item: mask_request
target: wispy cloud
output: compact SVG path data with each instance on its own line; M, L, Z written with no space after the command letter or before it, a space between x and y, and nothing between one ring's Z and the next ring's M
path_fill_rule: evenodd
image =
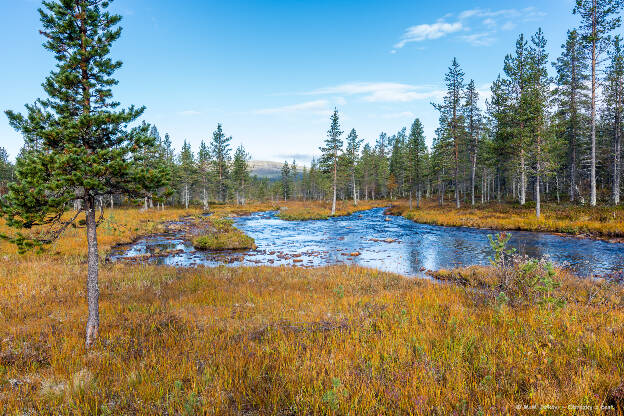
M461 22L450 23L440 20L432 24L423 24L412 26L407 28L400 41L394 45L395 50L404 47L407 43L438 39L449 34L462 30L463 26Z
M261 109L255 110L251 113L263 115L269 115L290 114L302 112L316 114L327 114L331 111L329 100L315 100L302 103L278 107Z
M444 93L434 86L424 85L420 86L400 83L386 82L353 82L322 88L305 93L311 95L334 95L360 96L364 101L371 102L407 102L422 99L440 98Z
M420 24L408 27L390 52L395 53L409 43L439 39L456 33L456 39L466 42L474 46L491 46L496 40L496 34L501 30L506 31L514 29L517 22L527 22L542 19L546 14L533 6L521 9L504 9L494 10L477 8L463 11L457 14L448 14L430 24ZM471 32L464 34L459 32Z
M474 46L489 46L493 44L497 39L493 36L495 32L489 31L491 32L487 32L475 33L467 35L462 35L461 38L463 40Z

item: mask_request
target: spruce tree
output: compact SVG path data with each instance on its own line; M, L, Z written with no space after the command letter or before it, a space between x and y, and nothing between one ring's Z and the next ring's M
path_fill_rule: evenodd
M209 186L211 181L210 180L211 171L210 170L211 160L210 153L206 144L202 139L200 144L200 148L198 153L197 162L197 170L199 177L199 182L202 188L202 204L205 212L209 211L208 196Z
M409 187L409 207L412 208L412 195L415 190L417 201L417 207L419 209L422 192L421 188L425 172L425 165L427 154L424 132L422 124L419 119L415 119L411 126L407 144L407 167Z
M541 181L545 172L546 162L545 146L546 126L546 115L549 96L550 79L547 72L548 55L546 51L546 40L541 29L532 37L531 42L529 65L529 73L527 89L527 107L530 108L530 119L528 123L533 135L535 166L535 187L536 217L539 219L541 215Z
M446 134L453 141L454 161L454 179L456 207L460 207L459 181L460 145L463 134L463 116L461 112L461 102L464 92L464 74L456 58L454 58L445 77L447 92L443 104L433 106L441 112L441 126L443 121Z
M330 119L331 121L330 127L327 133L327 139L325 139L325 147L319 148L322 152L322 163L325 168L330 171L333 177L333 190L332 207L331 216L335 215L336 209L337 180L338 178L338 160L340 153L342 150L343 143L340 137L343 133L340 129L340 127L338 111L335 109Z
M8 192L8 188L7 187L9 182L11 182L13 178L13 166L9 159L9 155L4 147L0 147L0 197Z
M613 148L612 201L616 205L620 203L621 180L622 168L621 164L622 150L622 137L624 125L623 121L624 115L624 46L620 37L616 35L612 51L610 54L610 62L607 72L605 91L605 100L606 108L605 115L612 131Z
M568 149L567 154L568 188L569 200L574 203L577 194L579 167L579 155L582 144L582 139L585 135L585 127L591 123L587 115L589 111L589 90L586 84L589 79L587 71L588 61L587 54L580 40L576 30L568 31L566 42L562 46L563 52L554 64L557 74L555 79L556 85L554 92L555 103L557 107L556 117L561 126L561 130Z
M281 186L282 194L284 201L289 200L291 195L291 173L290 166L286 160L282 166L281 173Z
M66 213L75 200L82 200L81 209L85 214L88 249L86 346L90 347L98 336L99 324L98 250L96 204L98 197L118 193L138 198L148 196L160 176L163 182L166 176L158 170L144 169L141 150L155 145L154 140L145 129L140 127L128 131L125 127L143 113L143 108L118 109L119 103L114 101L111 88L118 82L111 76L122 64L109 58L111 45L120 37L121 29L118 25L121 17L108 12L109 0L52 0L43 2L43 8L39 10L45 39L44 48L52 52L57 63L42 85L47 96L26 107L26 115L10 111L6 113L12 126L23 134L27 150L19 160L14 183L10 185L9 193L2 199L2 213L10 226L29 229L42 226L50 230L48 235L30 243L42 244L51 242L77 219L78 212L68 219ZM27 237L18 235L14 240L23 248L27 245Z
M465 126L468 143L468 148L470 157L471 177L470 185L471 189L471 206L475 205L475 184L477 164L477 160L479 145L479 139L481 135L482 125L482 118L481 111L478 105L479 99L479 95L475 85L474 80L471 80L466 87L465 98L465 102L463 110L463 114L465 121Z
M236 195L237 204L245 204L246 196L246 188L249 181L249 164L248 166L249 155L241 144L235 151L232 166L232 178Z
M193 154L190 143L189 144L185 139L179 156L178 165L178 173L177 177L180 182L182 199L185 209L189 209L189 204L192 199L192 193L197 177L197 171L194 154Z
M590 51L591 59L591 165L590 180L591 192L590 205L595 206L597 201L596 186L596 111L597 99L598 69L600 55L608 49L611 43L610 33L621 25L620 14L624 0L576 0L576 4L573 10L573 14L578 14L581 19L581 38Z
M230 156L230 143L232 139L231 137L226 137L222 129L222 125L219 123L213 135L210 147L210 152L212 156L213 173L217 182L217 192L221 202L226 202L228 191L229 165L231 157Z
M357 206L358 200L356 181L356 170L359 158L360 147L364 139L359 139L356 130L352 129L346 139L346 147L345 151L346 163L351 180L351 184L353 200L354 205Z

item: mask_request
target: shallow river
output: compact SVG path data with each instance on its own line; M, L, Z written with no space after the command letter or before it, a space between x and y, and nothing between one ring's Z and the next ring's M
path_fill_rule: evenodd
M464 265L487 264L492 254L487 236L496 231L467 228L446 227L418 224L401 217L385 216L383 207L347 216L318 221L284 221L277 218L275 212L264 212L234 219L237 227L255 239L258 249L243 253L215 253L196 251L189 242L176 235L153 236L142 238L133 244L114 251L110 257L112 261L120 260L141 261L184 267L200 265L213 266L224 263L232 265L296 265L309 267L332 264L355 264L408 275L423 276L425 271ZM516 248L518 253L536 257L548 256L556 264L570 268L582 276L602 275L620 272L624 267L624 244L530 232L511 232L510 246ZM150 257L155 252L160 255Z

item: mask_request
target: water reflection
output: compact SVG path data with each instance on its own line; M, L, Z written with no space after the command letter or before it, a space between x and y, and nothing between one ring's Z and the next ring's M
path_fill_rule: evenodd
M278 219L275 212L259 213L234 219L236 226L255 239L258 249L247 253L213 253L196 251L190 243L176 236L158 236L141 239L130 247L113 254L110 259L133 259L138 262L151 262L175 266L216 265L225 263L233 265L297 265L307 267L335 264L355 264L408 275L423 275L424 270L430 270L476 264L488 264L491 252L487 235L494 232L487 230L418 224L401 217L385 217L382 207L349 216L320 221L299 221L289 222ZM612 273L624 268L624 244L619 244L539 233L523 232L512 232L510 244L520 254L536 257L547 255L558 265L567 265L581 276Z

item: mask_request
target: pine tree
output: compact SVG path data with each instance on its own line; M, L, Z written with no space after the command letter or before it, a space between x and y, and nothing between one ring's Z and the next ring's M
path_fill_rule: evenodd
M388 137L386 133L382 132L377 139L374 150L373 166L374 178L374 185L372 189L372 198L375 199L377 197L386 195L388 179L389 179L388 143Z
M365 200L368 200L369 190L374 189L375 183L375 166L374 159L375 157L374 152L369 143L365 143L362 149L362 154L358 164L358 170L360 173L361 177L360 181L361 185L364 189L364 196Z
M412 208L412 195L415 190L417 201L417 207L419 209L422 192L421 188L425 174L427 151L423 127L419 119L415 119L411 126L407 144L407 167L409 187L409 207Z
M333 190L332 209L331 216L335 215L336 209L336 200L338 171L338 160L340 153L342 150L343 143L340 137L343 133L340 129L338 111L335 109L331 117L331 122L330 127L327 133L327 138L325 141L325 147L319 148L322 152L322 163L324 167L332 172L333 180Z
M229 176L230 148L231 137L226 137L222 129L222 125L218 124L217 128L213 134L213 138L210 147L210 152L212 156L213 170L217 184L217 192L221 202L226 202L228 190L227 184Z
M591 173L591 192L590 205L595 206L597 201L596 186L596 106L598 77L597 74L600 54L607 50L611 42L610 33L621 25L621 20L620 13L624 0L576 0L576 4L572 12L579 15L581 19L581 38L591 53Z
M507 76L505 81L507 90L510 95L509 104L511 113L508 113L506 129L507 127L510 140L509 144L515 148L519 160L520 180L518 196L521 205L526 204L526 195L528 168L528 155L531 137L531 132L527 121L530 117L529 112L527 96L527 78L529 75L529 52L528 43L525 39L522 33L516 41L516 46L515 55L506 55L504 66L504 71Z
M346 139L346 147L345 151L346 163L351 180L352 193L354 206L357 206L358 202L356 179L356 173L359 157L360 147L364 139L359 139L356 130L352 129Z
M605 115L612 129L613 145L613 159L612 200L615 205L620 203L621 180L622 168L621 164L622 150L622 137L624 125L623 121L624 115L624 47L620 36L616 36L612 50L610 54L610 64L607 71L605 90L605 98L606 108Z
M402 128L391 140L392 146L392 151L389 162L389 173L394 176L397 187L396 187L399 195L403 195L406 179L406 168L407 170L406 161L406 128Z
M109 1L101 0L43 1L44 8L39 10L45 39L44 48L52 52L57 60L56 67L45 80L43 87L48 97L26 106L26 116L7 110L10 124L24 135L26 146L31 148L20 159L17 167L15 181L2 201L2 213L10 226L29 229L36 226L50 226L50 234L36 243L48 243L58 237L78 217L77 213L68 221L64 213L76 199L83 201L81 210L85 212L88 249L86 346L91 346L99 333L98 242L97 235L96 202L100 196L121 193L140 198L150 195L147 185L153 186L162 172L143 168L141 150L154 145L154 139L141 127L126 131L125 126L137 119L145 109L132 107L125 110L116 110L119 104L113 100L111 87L117 83L111 76L122 64L109 58L111 45L120 37L121 29L118 25L121 17L107 12ZM24 248L26 243L25 237L19 236L14 240Z
M182 147L178 163L178 176L181 186L182 201L186 209L189 209L189 204L192 198L192 191L197 178L197 171L195 163L195 158L189 143L185 140Z
M459 179L459 165L460 143L463 133L463 116L461 113L461 101L463 96L464 84L464 74L455 57L445 76L447 91L443 104L433 106L441 112L441 126L443 121L446 131L446 135L452 139L454 150L454 174L456 207L460 208Z
M297 185L298 179L298 168L295 160L293 159L291 163L290 170L292 189L291 188L292 197L295 199L299 198L298 197Z
M12 181L13 177L13 166L9 159L9 155L4 147L0 147L0 197L7 193L8 190L7 185Z
M528 89L527 98L531 116L530 123L530 129L533 133L535 146L535 172L536 178L535 187L536 217L539 219L541 215L541 182L546 164L545 149L544 145L546 132L546 115L548 100L550 81L547 71L548 55L546 52L546 40L541 29L531 38L532 45L530 49Z
M568 147L567 158L567 169L569 177L569 198L571 202L575 201L577 193L579 164L579 151L581 147L581 140L585 133L585 126L591 123L587 116L589 105L589 96L586 82L590 79L586 69L588 61L587 54L580 40L576 30L570 30L566 42L562 47L563 51L561 55L553 65L557 71L555 95L555 102L557 106L556 116L562 126L561 130Z
M282 166L281 173L281 184L282 194L284 201L289 200L291 195L291 175L290 166L286 160Z
M211 172L210 168L212 163L210 153L208 147L204 141L202 140L200 144L197 160L197 170L199 177L199 182L202 188L202 201L203 209L206 213L209 209L208 198L209 187L211 182Z
M463 114L466 125L466 135L467 135L471 169L471 205L475 205L475 184L477 164L477 160L479 145L479 139L481 135L482 125L482 118L481 111L478 105L479 99L479 94L472 79L466 87L465 98L465 102L463 110Z
M232 166L232 178L236 195L237 204L245 204L246 198L246 187L249 181L249 167L248 163L249 159L249 155L241 144L235 151Z

